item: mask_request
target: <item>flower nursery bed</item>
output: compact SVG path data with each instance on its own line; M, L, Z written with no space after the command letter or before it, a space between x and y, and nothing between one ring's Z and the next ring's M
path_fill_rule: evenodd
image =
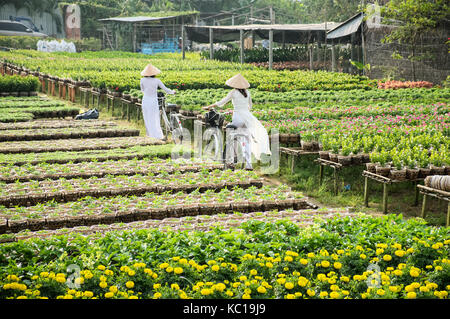
M45 140L72 139L90 139L95 138L118 137L140 136L140 131L136 129L131 129L116 127L79 127L75 128L58 128L46 129L44 128L40 129L0 130L0 142L11 141L22 141Z
M41 163L56 164L76 163L87 162L99 162L135 159L170 158L172 155L174 144L161 144L155 140L156 145L140 146L134 146L128 147L124 145L120 148L80 151L52 151L40 153L29 153L21 154L17 153L13 154L0 154L0 165L14 165L18 166L27 165L37 165Z
M9 183L19 182L51 180L64 178L67 179L79 178L102 177L109 175L126 175L147 174L162 175L173 174L176 172L197 172L203 170L222 169L224 164L204 163L193 161L177 161L154 158L155 159L136 159L112 161L100 162L87 162L77 163L55 164L41 163L34 165L27 164L22 166L10 165L0 167L0 182Z
M30 141L8 142L0 142L0 154L36 153L57 152L65 151L70 152L76 152L94 150L108 150L122 148L127 148L135 146L164 145L162 141L144 136L138 137L132 136L134 137L116 137L83 139L81 144L79 139L66 139L43 141Z
M191 192L198 188L203 190L210 189L220 189L234 185L244 185L249 186L263 184L256 173L245 171L217 170L211 171L205 170L200 172L192 172L186 173L176 172L168 176L154 176L154 174L144 175L134 175L130 176L124 175L112 176L108 175L101 178L92 177L88 179L77 178L68 180L64 179L40 181L21 182L15 183L3 184L0 191L0 205L9 206L29 206L51 200L59 202L72 201L87 196L97 197L123 195L139 195L149 192L161 193L169 190L178 191Z
M17 122L21 122L30 121L31 119L50 118L58 118L63 119L67 117L74 117L79 114L80 108L76 107L69 107L63 106L61 107L48 107L44 108L36 107L25 108L27 109L14 108L0 109L0 122L6 123Z
M436 298L447 299L450 291L448 276L450 270L449 249L450 240L446 229L434 228L417 219L405 220L395 215L379 217L362 215L355 217L347 216L322 220L307 228L287 220L271 222L249 220L228 230L214 228L210 231L177 231L149 228L109 231L104 233L86 234L71 233L0 244L0 298L101 299L157 299L161 298L228 299L293 299L297 298L320 299L395 299ZM72 278L73 270L66 265L73 265L79 268L79 278ZM68 288L67 281L69 277L74 285Z
M11 233L0 235L0 243L12 242L20 240L24 241L34 238L42 238L54 236L68 235L70 240L71 234L78 234L103 236L107 233L113 231L135 230L142 229L158 229L162 231L177 231L181 232L208 231L218 228L225 230L236 229L243 223L251 221L274 223L280 220L289 221L300 227L306 227L311 226L319 220L348 217L353 219L364 214L360 213L354 213L350 212L346 209L307 209L294 210L294 209L248 212L243 213L236 209L231 213L226 213L194 215L177 217L170 217L159 219L150 219L131 222L123 222L119 221L112 224L102 224L86 226L77 226L70 228L48 229L44 229L36 231L25 230L15 233Z
M309 203L301 193L291 191L288 187L264 185L255 180L253 183L239 182L221 187L207 188L197 188L190 192L175 189L164 193L149 192L139 196L129 196L117 195L113 197L84 197L74 201L63 203L49 202L27 207L0 208L1 232L15 232L25 229L35 230L44 229L55 229L63 227L72 227L76 225L108 224L120 222L130 222L151 219L158 219L187 216L195 216L201 214L215 215L220 213L227 214L234 212L247 213L251 212L272 210L318 208L313 204Z
M111 128L112 127L118 126L117 123L111 121L95 120L82 120L84 121L76 120L33 120L35 121L20 123L0 123L0 131L7 130L14 130L37 129L51 129L72 128L76 128L80 127L85 128L94 128L98 127L100 128L107 127Z

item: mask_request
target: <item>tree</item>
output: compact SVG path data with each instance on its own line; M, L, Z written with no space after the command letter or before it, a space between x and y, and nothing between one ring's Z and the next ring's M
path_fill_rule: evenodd
M392 0L382 7L381 13L385 22L396 26L382 41L389 43L398 43L403 44L409 47L410 53L406 58L412 63L413 71L413 79L416 80L415 69L415 62L421 61L430 55L426 51L418 52L418 47L421 42L424 35L430 36L439 27L446 27L450 18L449 4L447 0L430 0L426 1L420 0ZM393 56L399 58L405 58L395 51Z

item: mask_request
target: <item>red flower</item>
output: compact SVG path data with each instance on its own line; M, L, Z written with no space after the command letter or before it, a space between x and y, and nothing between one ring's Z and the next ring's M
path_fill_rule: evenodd
M118 91L119 89L119 87L116 87L115 90Z

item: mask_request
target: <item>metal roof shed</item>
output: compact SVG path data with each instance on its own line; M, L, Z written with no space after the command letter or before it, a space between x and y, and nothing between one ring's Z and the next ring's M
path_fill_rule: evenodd
M98 20L103 23L103 32L104 46L108 45L112 49L119 49L119 42L121 38L123 42L130 44L129 48L134 52L143 51L147 50L147 53L166 52L172 52L179 51L181 47L185 47L179 43L179 39L183 37L184 25L186 23L192 24L198 18L198 12L194 11L188 12L158 12L129 17L115 17Z
M269 40L269 69L272 69L273 59L273 43L294 43L301 44L322 43L326 43L326 33L329 27L334 27L338 24L334 22L327 22L318 24L270 24L266 25L260 24L223 26L198 26L186 25L186 31L191 41L210 44L210 58L214 58L214 51L213 44L219 42L240 41L240 60L242 64L244 60L244 38L249 34L255 34L261 38ZM310 64L312 69L312 55L310 52Z
M362 26L364 18L364 13L358 13L342 23L328 31L325 39L330 40L334 43L344 43L361 44L361 34Z

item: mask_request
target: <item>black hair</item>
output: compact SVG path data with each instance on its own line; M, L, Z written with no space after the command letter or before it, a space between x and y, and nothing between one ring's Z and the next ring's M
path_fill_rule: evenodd
M246 89L237 89L246 99L248 95L247 96L247 92Z

